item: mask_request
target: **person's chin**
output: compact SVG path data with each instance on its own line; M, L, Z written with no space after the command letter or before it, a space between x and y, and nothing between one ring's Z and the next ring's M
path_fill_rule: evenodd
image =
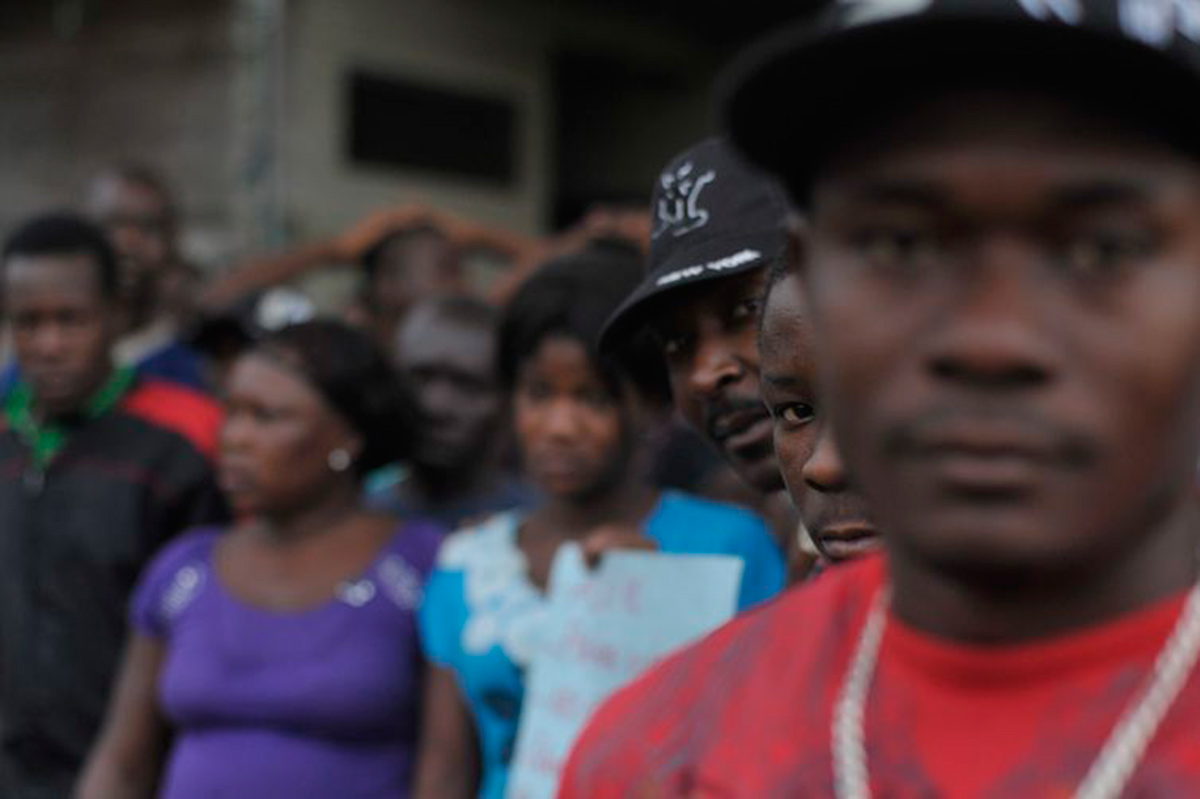
M938 564L943 571L968 575L980 580L997 579L1003 582L1026 578L1035 572L1051 573L1077 562L1079 553L1095 547L1094 526L1070 515L1047 512L1047 508L1034 506L995 507L988 512L975 508L951 507L932 507L909 525L897 519L896 546L920 553L923 560Z
M588 496L591 492L594 481L588 479L584 476L573 471L563 470L530 471L534 482L546 495L573 500Z
M34 391L40 405L49 416L59 416L72 413L80 409L86 400L85 395L72 386L50 385L46 386L34 384Z

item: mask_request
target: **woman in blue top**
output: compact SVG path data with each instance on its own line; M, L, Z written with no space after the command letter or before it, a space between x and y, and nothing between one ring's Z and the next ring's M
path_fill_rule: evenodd
M641 547L676 553L736 555L745 561L739 607L768 598L782 587L786 576L782 557L763 522L746 511L678 493L657 491L646 478L646 454L640 444L647 426L664 409L668 391L657 351L637 341L612 361L598 356L594 343L606 318L641 277L638 256L613 245L597 245L546 265L518 290L501 324L498 369L511 398L518 443L529 478L544 492L545 502L534 511L504 513L450 537L440 552L420 613L422 643L428 659L425 717L414 795L419 799L502 799L516 737L526 669L545 618L544 590L554 555L562 542L578 540L592 559L613 547Z

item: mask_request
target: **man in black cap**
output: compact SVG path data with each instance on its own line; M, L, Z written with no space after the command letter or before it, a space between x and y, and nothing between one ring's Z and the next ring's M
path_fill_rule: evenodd
M731 625L664 664L601 709L572 759L561 797L893 797L1186 797L1200 790L1200 675L1200 585L1197 565L1200 513L1193 483L1200 435L1200 92L1200 5L1193 0L864 0L838 5L822 25L774 40L743 62L725 110L736 145L783 178L810 221L794 252L815 334L821 342L820 385L842 455L885 532L886 553L840 569Z
M676 404L682 415L717 446L741 477L764 494L783 490L771 443L771 423L759 391L756 332L759 306L768 265L785 254L787 202L781 188L763 174L749 167L721 140L709 138L673 159L658 178L652 201L653 222L646 278L611 317L602 335L601 348L608 349L648 325L662 347Z
M667 366L674 402L683 417L722 453L736 474L763 496L760 509L781 521L791 539L798 522L787 498L772 443L772 420L760 393L757 336L759 313L768 265L785 257L787 201L780 186L736 155L724 140L704 140L671 160L654 186L650 251L645 279L617 310L602 333L601 348L613 351L620 342L648 328L660 345Z

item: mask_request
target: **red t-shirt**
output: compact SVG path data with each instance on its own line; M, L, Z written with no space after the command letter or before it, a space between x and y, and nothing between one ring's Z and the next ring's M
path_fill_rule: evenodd
M840 690L870 602L884 579L884 558L874 557L836 569L730 624L661 665L601 706L570 758L559 799L817 799L833 796L830 734L834 699ZM1072 796L1122 712L1147 677L1182 608L1182 594L1109 622L1060 638L1011 646L968 646L933 638L889 618L865 712L865 740L875 799L1063 799ZM1200 797L1200 675L1194 674L1164 720L1123 797L1133 799Z

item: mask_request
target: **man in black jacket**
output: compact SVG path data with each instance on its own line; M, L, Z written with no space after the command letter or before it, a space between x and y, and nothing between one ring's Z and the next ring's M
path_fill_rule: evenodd
M15 799L66 797L102 717L124 637L126 602L141 568L160 545L184 528L222 519L225 513L211 469L221 411L202 395L179 386L136 376L133 370L115 367L110 354L117 327L116 302L118 283L116 256L102 231L74 215L41 216L20 227L4 246L1 284L22 379L0 399L0 727L0 796Z

